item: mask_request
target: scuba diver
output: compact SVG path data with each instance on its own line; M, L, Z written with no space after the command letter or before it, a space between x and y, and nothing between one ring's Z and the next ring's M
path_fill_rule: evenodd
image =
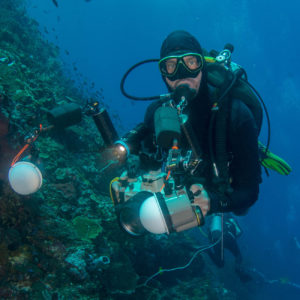
M237 242L237 238L241 236L243 232L241 228L236 220L231 213L221 214L217 213L212 215L211 214L210 224L208 234L208 238L212 244L217 243L213 248L208 249L207 253L216 266L220 268L224 267L224 249L228 249L232 254L235 258L235 271L238 276L242 282L249 282L252 278L243 265L243 258L239 246ZM221 235L223 236L221 240Z
M204 52L196 38L186 31L175 31L168 35L161 46L159 68L163 79L173 99L169 102L164 99L153 102L148 108L145 115L144 121L115 144L123 145L128 153L139 155L141 164L140 168L146 171L171 172L177 175L185 172L184 176L177 176L173 185L187 188L186 192L192 199L193 209L197 216L198 224L203 225L205 215L220 212L233 212L238 215L245 214L252 205L257 201L261 179L261 169L259 158L258 136L261 124L257 124L251 111L244 102L236 99L226 92L228 81L224 82L224 88L220 88L217 93L208 83L207 72L207 63L204 57ZM125 171L119 180L113 181L112 188L114 202L118 204L128 200L121 199L128 184L128 177ZM184 230L174 228L174 219L167 216L167 232ZM176 129L174 118L178 118L178 114L180 119L180 129ZM167 191L168 185L164 177L164 187ZM143 182L148 180L144 177Z
M220 53L212 51L208 54L200 45L196 38L186 31L176 31L167 36L161 47L160 59L151 59L136 64L125 73L121 82L121 90L124 95L134 100L158 100L149 105L142 122L120 139L105 108L100 108L98 100L92 99L83 108L74 103L69 103L61 107L57 107L48 112L47 118L50 126L40 126L16 156L13 161L9 172L9 180L12 187L18 194L27 195L35 192L42 186L42 175L34 162L27 162L20 159L26 150L32 148L32 144L42 132L55 128L62 129L80 122L84 114L92 117L102 137L105 147L109 153L108 158L104 158L106 164L99 172L104 172L112 166L125 169L121 176L112 180L110 186L110 194L115 206L117 217L121 227L130 234L139 236L148 232L158 234L178 232L203 225L207 215L219 212L223 213L232 212L242 216L257 201L261 179L261 165L287 176L292 169L284 161L269 151L269 138L266 146L258 142L258 137L262 123L262 107L258 99L264 104L260 96L247 80L247 75L244 69L230 60L233 46L228 43ZM135 97L125 93L124 82L128 74L136 67L148 62L157 62L162 78L168 88L169 94L150 97Z

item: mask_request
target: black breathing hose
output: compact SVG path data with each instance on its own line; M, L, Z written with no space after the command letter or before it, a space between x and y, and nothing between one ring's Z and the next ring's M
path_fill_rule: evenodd
M219 96L218 102L218 106L214 108L216 109L211 111L213 112L212 113L209 124L209 135L208 133L209 141L208 140L209 148L209 153L211 160L212 161L214 165L216 165L216 161L213 149L213 130L215 122L216 116L216 115L222 104L222 100L224 99L236 82L239 76L243 75L239 72L238 73L234 72L233 75L233 77L229 85L220 97Z
M148 101L160 99L161 97L160 95L156 96L148 97L138 97L130 95L125 91L124 84L127 77L132 70L141 65L147 63L153 62L157 62L160 60L158 59L149 59L142 61L132 66L123 76L120 84L120 88L123 95L128 98L133 100L140 101Z

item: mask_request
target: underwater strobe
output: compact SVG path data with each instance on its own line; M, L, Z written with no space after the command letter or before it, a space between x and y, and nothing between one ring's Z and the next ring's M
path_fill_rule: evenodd
M70 103L54 108L47 113L47 118L50 125L46 127L44 127L40 124L39 128L34 128L24 139L25 144L13 160L10 167L8 177L11 188L17 193L21 195L29 195L35 193L41 188L43 180L41 169L42 169L42 165L38 150L35 146L35 142L41 133L53 129L61 130L68 127L79 123L82 118L82 114L80 106L74 103ZM25 157L21 158L26 152L30 152Z
M8 177L10 185L15 192L21 195L27 195L32 194L39 190L42 185L42 174L40 170L37 166L39 163L38 154L33 144L39 135L42 130L42 126L38 129L34 129L34 131L25 137L25 145L19 152L15 157L11 164L9 171ZM31 148L30 154L22 160L20 160L21 155L26 151L30 146Z

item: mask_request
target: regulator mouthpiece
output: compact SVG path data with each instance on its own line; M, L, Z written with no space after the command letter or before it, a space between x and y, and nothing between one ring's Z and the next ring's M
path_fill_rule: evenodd
M177 87L174 92L174 100L176 104L179 104L184 98L187 103L191 101L196 95L196 91L195 89L191 89L187 84L182 84Z

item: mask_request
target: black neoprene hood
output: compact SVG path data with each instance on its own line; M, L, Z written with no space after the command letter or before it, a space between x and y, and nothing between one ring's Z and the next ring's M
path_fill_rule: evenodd
M203 55L203 51L201 46L197 39L192 35L188 32L183 30L178 30L169 34L163 42L161 47L160 54L160 59L168 56L173 55L188 53L198 53ZM199 95L207 92L207 86L206 71L205 60L204 65L202 71L203 74L200 87L198 94ZM184 69L182 74L177 77L173 78L169 80L175 80L179 78L183 78L197 76L197 73L192 75L193 74L186 74ZM171 91L171 89L167 83L166 78L162 75L163 80L166 84L169 91Z
M182 30L178 30L169 34L162 44L160 54L160 58L164 58L164 57L176 54L186 53L191 52L196 53L203 54L201 46L195 37L186 31Z

